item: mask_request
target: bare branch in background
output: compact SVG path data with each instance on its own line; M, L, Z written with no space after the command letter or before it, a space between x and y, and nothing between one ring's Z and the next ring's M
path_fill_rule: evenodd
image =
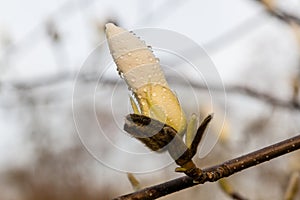
M291 152L300 149L300 135L294 137L275 144L261 149L237 158L232 159L221 164L210 167L203 170L203 176L199 183L195 183L192 178L186 176L179 178L160 184L143 189L136 192L115 198L114 200L149 199L156 199L163 196L200 184L207 182L214 182L222 178L230 176L238 172L265 162L275 158Z
M280 20L284 23L290 26L293 32L298 43L298 54L299 60L297 73L292 78L292 84L291 82L293 93L291 103L296 105L296 107L299 107L298 97L299 93L299 89L300 69L300 18L296 16L284 11L277 7L276 6L276 2L273 0L254 0L262 4L266 9L269 14L275 17Z
M258 91L253 88L251 88L243 86L230 86L232 87L227 87L226 92L232 93L243 94L262 101L274 106L291 109L300 110L300 106L299 102L289 101L278 99L278 98L266 93Z
M294 99L290 100L286 100L280 99L264 92L259 91L253 88L247 86L233 85L224 86L226 94L235 94L247 96L258 100L266 103L273 106L278 107L297 110L300 110L300 103ZM30 82L24 81L6 83L8 82L0 82L0 85L7 85L18 90L32 90L39 87L43 87L55 84L59 84L63 82L70 81L74 80L76 76L76 73L70 73L67 72L63 73L57 74L49 76L34 80ZM211 86L210 85L208 89L207 86L200 83L190 82L191 86L200 90L206 90L210 89L216 92L224 92L223 86ZM93 74L84 74L77 77L80 82L87 83L97 81L98 78ZM110 86L117 84L117 80L110 79L103 80L104 85ZM177 84L182 84L178 80L173 82L171 77L170 83Z
M297 24L300 25L300 18L277 8L275 8L274 3L273 1L267 0L254 0L262 4L266 7L267 11L273 16L286 23L291 24L289 23L293 22Z

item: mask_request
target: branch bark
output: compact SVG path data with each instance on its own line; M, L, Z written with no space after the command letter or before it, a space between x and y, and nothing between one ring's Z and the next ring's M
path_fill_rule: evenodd
M195 183L192 178L186 176L182 177L163 183L145 188L136 192L118 197L113 200L146 200L155 199L190 187L207 182L214 182L222 178L230 176L238 172L243 170L265 162L296 150L300 149L300 135L294 137L272 145L266 147L248 154L227 161L221 164L210 167L203 170L204 174L201 180L199 180L199 183Z

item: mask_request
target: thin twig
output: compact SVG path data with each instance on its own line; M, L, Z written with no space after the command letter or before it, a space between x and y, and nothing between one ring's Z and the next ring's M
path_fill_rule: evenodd
M221 164L210 167L203 170L204 175L203 176L199 183L195 183L192 178L186 176L179 178L160 184L149 187L130 194L129 194L115 198L114 200L130 200L134 199L136 200L140 199L145 200L154 199L194 186L198 184L202 184L206 182L214 182L222 178L227 177L245 169L249 168L262 163L296 150L300 149L300 135L294 137L275 144L261 149L245 155L225 162Z

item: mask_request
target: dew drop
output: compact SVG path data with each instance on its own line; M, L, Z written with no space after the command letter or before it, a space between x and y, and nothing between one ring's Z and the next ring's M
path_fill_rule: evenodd
M137 81L133 78L130 80L133 82Z
M158 95L155 93L156 92L152 93L152 96L156 97Z
M150 74L149 73L148 78L151 78L153 76Z
M147 89L145 88L142 90L145 92L147 92Z
M125 57L121 56L118 58L122 59Z
M141 104L144 106L146 105L144 104L146 104L143 100Z
M130 52L126 55L131 56L132 54Z
M163 94L162 98L165 99L166 98Z
M140 95L137 96L139 100L140 99L143 97Z
M153 58L150 58L149 61L152 62L153 60Z

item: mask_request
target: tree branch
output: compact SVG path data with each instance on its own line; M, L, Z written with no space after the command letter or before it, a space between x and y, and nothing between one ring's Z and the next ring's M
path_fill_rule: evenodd
M265 162L296 150L300 149L300 135L294 137L275 144L261 149L245 155L225 162L221 164L210 167L203 170L203 176L199 183L195 183L192 178L186 176L182 177L160 184L148 187L133 193L118 197L113 200L130 200L134 199L136 200L140 199L145 200L155 199L190 187L207 182L214 182L222 178L227 177L236 173L243 170Z

